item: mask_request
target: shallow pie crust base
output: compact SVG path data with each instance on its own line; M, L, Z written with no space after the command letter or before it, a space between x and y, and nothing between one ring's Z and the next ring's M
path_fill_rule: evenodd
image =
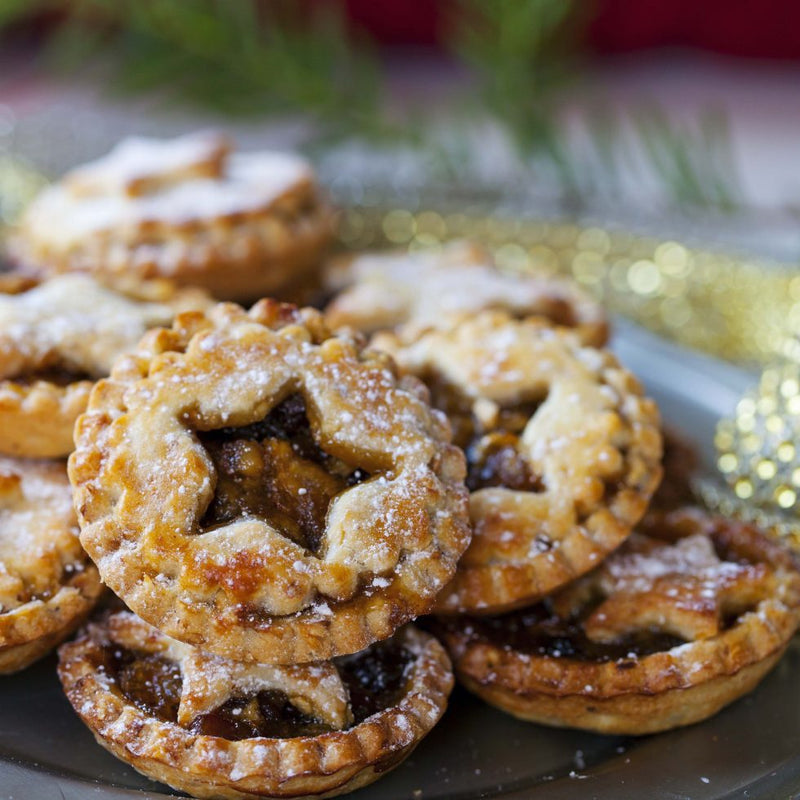
M655 733L692 724L711 717L724 707L753 690L780 659L786 649L784 645L769 655L730 674L717 675L697 684L688 676L695 667L689 665L683 676L686 686L677 684L670 688L642 691L605 696L588 683L573 694L555 694L550 691L534 691L528 663L514 663L511 658L498 658L496 653L472 652L462 660L456 658L456 672L461 683L469 690L490 704L518 718L555 727L577 728L606 734L627 735L641 735ZM667 662L662 665L664 670L674 672L684 669L679 663ZM629 679L634 680L638 676L631 670ZM606 676L596 676L602 681Z
M760 602L755 609L742 615L734 626L711 638L695 640L666 651L631 659L600 663L526 653L474 638L467 623L441 629L460 682L487 702L519 718L559 727L573 727L604 733L636 735L658 732L702 721L753 689L779 660L800 623L800 577L795 560L787 551L755 530L735 522L727 521L727 535L723 534L723 545L736 548L736 537L741 536L743 557L760 559L779 569L778 594ZM664 524L689 532L704 524L705 515L682 509L658 517L652 528L663 528Z
M0 674L9 674L23 669L38 660L71 635L86 619L102 595L104 588L94 565L87 564L82 574L71 581L69 586L63 588L53 597L45 601L33 601L0 617Z
M16 456L48 458L64 457L74 449L72 433L76 418L85 411L93 385L93 381L78 381L63 387L47 381L36 381L28 386L11 380L0 381L0 452Z
M163 722L142 711L110 688L108 680L97 672L92 660L100 655L101 645L87 634L60 649L59 675L70 702L101 745L148 777L201 798L291 798L295 799L332 797L365 786L402 762L444 713L453 681L449 658L436 639L411 627L400 633L402 642L415 656L405 696L399 703L370 717L349 729L310 737L283 739L256 738L233 741L211 736L193 734L177 725Z
M97 568L80 549L77 540L77 527L71 507L71 500L64 462L17 459L2 457L0 461L0 545L4 554L0 559L0 574L6 586L0 607L0 674L8 674L25 668L65 639L84 621L104 591ZM35 596L19 604L19 592L31 592ZM32 578L43 582L37 590L25 585Z
M322 255L331 240L331 211L321 203L312 214L294 220L268 216L263 219L221 220L204 227L180 229L154 227L148 234L152 239L142 244L103 238L83 242L78 249L58 256L35 247L18 250L21 264L41 263L45 275L77 271L90 273L109 281L134 275L142 279L166 277L182 285L203 287L220 299L251 301L290 290L304 279L309 279L318 273Z

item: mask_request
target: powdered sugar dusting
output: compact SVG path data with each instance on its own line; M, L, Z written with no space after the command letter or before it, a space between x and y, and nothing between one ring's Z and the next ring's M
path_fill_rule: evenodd
M302 614L304 624L328 629L344 603L384 593L400 577L410 588L430 597L450 574L437 560L438 532L460 526L466 539L466 518L454 519L456 510L464 512L463 497L439 476L445 433L419 395L401 388L393 372L360 353L350 340L331 338L316 345L310 329L296 323L275 330L254 321L252 315L219 309L209 313L209 323L181 350L153 359L147 376L132 386L125 396L126 418L114 435L139 469L137 483L159 515L158 524L175 532L175 557L166 579L154 577L151 588L160 593L171 583L188 606L208 600L234 623L266 628L273 618ZM243 513L225 524L200 529L215 488L213 462L203 444L205 431L250 425L263 419L280 400L301 395L316 445L349 468L355 482L332 495L318 547L304 547L276 521L264 518L256 511ZM300 481L292 489L300 499L316 489L312 481L305 487ZM142 526L134 500L125 514ZM129 490L129 498L142 496ZM165 480L165 474L181 480Z
M707 596L713 597L715 593L714 586L722 578L740 570L737 564L720 560L714 550L711 540L703 534L695 534L679 540L674 544L658 546L645 552L620 552L609 558L604 566L618 590L637 591L646 591L656 580L665 576L702 576L707 582Z
M62 585L63 576L81 571L84 556L78 540L78 529L72 505L72 494L63 465L58 462L19 460L0 456L0 613L8 612L45 593L51 594Z
M201 165L210 158L208 144L194 138L171 141L137 140L122 143L106 157L73 173L69 180L45 189L32 203L24 219L31 235L67 249L85 236L110 229L129 230L145 223L180 225L193 222L211 223L218 218L269 208L289 191L312 178L310 164L297 156L269 151L229 155L212 152L220 161L218 175L209 175L207 170L198 169L193 173L191 167ZM147 179L140 195L125 191L136 178Z
M29 291L16 295L0 295L0 353L3 357L0 367L0 377L11 377L52 363L55 354L61 365L100 377L108 374L114 361L120 354L132 350L149 328L170 323L176 311L170 304L138 301L100 285L88 275L71 274L56 277Z

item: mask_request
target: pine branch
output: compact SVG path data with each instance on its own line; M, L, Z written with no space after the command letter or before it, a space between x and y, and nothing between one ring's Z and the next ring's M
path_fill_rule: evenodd
M69 0L59 3L42 0L27 4L26 10L59 7L65 19L53 32L45 52L48 64L60 72L75 70L96 57L105 58L112 70L112 89L122 93L157 92L167 99L231 114L256 116L265 112L309 112L327 124L345 125L349 119L374 114L378 99L379 69L369 47L362 42L355 46L334 6L327 4L307 13L290 0L272 0L268 5L251 0ZM20 16L21 10L1 22L8 22Z
M561 111L565 92L580 74L580 45L590 18L591 4L577 0L460 0L455 4L458 11L452 47L457 56L476 71L482 108L490 111L505 125L523 163L544 159L553 169L565 198L575 205L602 189L598 181L616 182L626 157L624 129L632 127L636 148L676 204L705 205L728 211L735 206L736 186L725 118L718 114L703 114L695 128L676 125L659 107L637 108L623 115L606 112L585 114L586 131L600 174L586 169L585 159L573 152Z
M414 148L438 166L442 179L457 181L464 159L438 138L426 109L411 110L395 123L384 114L381 70L368 40L348 33L334 3L303 5L289 0L0 0L0 30L39 11L54 14L63 21L51 29L44 51L45 61L59 73L106 65L110 90L127 94L150 94L170 104L191 105L237 116L300 112L313 119L317 149L354 135L368 142ZM580 75L580 46L592 5L584 0L452 0L452 35L448 45L457 59L472 68L478 90L477 102L452 110L452 126L458 129L472 119L496 118L508 133L523 170L531 173L531 181L551 174L565 199L574 206L619 184L625 165L641 168L627 151L633 136L635 149L675 203L732 208L737 194L726 124L721 115L705 114L695 126L677 125L659 108L638 109L625 116L606 111L585 114L591 165L567 135L562 106L567 90Z
M482 105L505 123L522 159L526 160L535 155L543 155L550 161L567 196L577 197L580 193L580 182L564 144L559 117L559 108L564 89L572 82L576 72L577 51L576 44L582 32L582 4L574 0L460 0L457 4L458 13L452 47L457 56L474 69L478 80Z

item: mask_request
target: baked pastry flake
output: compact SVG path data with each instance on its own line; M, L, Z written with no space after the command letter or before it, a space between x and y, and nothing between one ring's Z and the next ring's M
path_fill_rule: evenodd
M391 353L402 367L423 380L430 390L433 404L445 412L454 430L454 441L466 451L473 541L459 564L458 572L437 600L437 613L496 613L533 602L595 567L606 555L623 542L640 519L660 477L661 444L656 405L643 395L639 383L606 351L584 347L573 333L541 319L516 320L503 311L486 311L446 329L428 331L406 346L402 334L376 335L372 344Z
M0 675L22 669L45 654L69 635L85 618L100 596L102 588L97 570L81 549L70 489L64 463L0 457Z
M409 627L361 653L333 661L297 666L244 665L198 651L164 635L126 611L89 626L81 637L60 649L59 674L70 702L101 745L149 777L201 798L330 797L364 786L399 764L431 729L445 709L452 682L449 660L440 644L431 636Z
M117 362L111 378L96 385L87 412L76 425L76 450L69 460L83 543L108 585L140 616L175 638L237 660L265 663L301 663L353 652L388 636L404 622L430 610L436 594L451 577L469 539L462 453L452 445L446 420L427 405L424 388L413 378L398 380L390 359L347 338L330 336L318 313L263 300L248 312L231 304L217 306L206 314L179 315L172 329L150 332L135 355Z
M128 279L116 289L111 289L84 275L64 275L42 283L14 279L9 275L0 288L0 325L0 453L30 457L63 457L73 450L73 429L76 418L85 410L94 380L109 374L114 358L135 346L148 328L169 323L177 312L210 306L210 297L200 290L178 289L166 281L140 282Z
M608 323L602 307L574 283L564 278L532 274L508 274L496 268L489 253L469 241L454 241L444 246L442 252L378 253L357 255L334 264L327 276L328 290L338 292L326 309L326 318L331 327L351 326L368 334L402 326L405 337L411 338L428 328L447 327L456 319L487 309L502 310L516 317L543 316L560 325L574 328L584 343L601 347L608 339Z
M96 273L108 281L133 276L143 279L165 277L181 284L202 286L223 299L254 300L310 280L331 237L328 208L319 194L310 165L297 156L277 152L234 153L227 138L213 133L194 133L171 140L136 138L121 141L107 156L73 170L57 183L43 190L24 213L8 249L22 267L47 274L76 271Z
M456 671L466 686L488 702L516 716L544 724L628 735L648 734L704 720L754 688L779 659L800 623L800 575L795 557L756 529L691 508L663 514L636 534L594 572L539 605L494 618L466 618L443 621L444 639L454 660Z

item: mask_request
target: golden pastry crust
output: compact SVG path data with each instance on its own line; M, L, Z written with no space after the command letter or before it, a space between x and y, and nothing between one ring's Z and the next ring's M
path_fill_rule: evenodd
M318 313L264 300L249 311L224 303L205 314L180 315L171 330L152 331L136 356L118 361L111 378L97 384L87 410L76 425L76 448L69 465L82 530L81 540L110 587L140 616L176 638L237 660L265 663L300 663L358 651L431 607L469 541L462 452L449 443L450 431L442 415L427 406L424 387L412 378L399 381L387 356L363 350L351 339L331 336Z
M372 344L391 353L402 367L428 383L434 404L446 412L455 430L455 440L467 453L473 539L452 582L444 589L437 603L437 613L496 613L533 602L593 568L623 541L640 519L660 477L661 444L656 405L642 394L638 381L608 352L582 346L574 334L540 319L516 320L503 312L487 311L444 330L429 331L405 347L401 336L377 335Z
M85 618L100 596L102 589L98 573L80 547L71 491L63 462L56 462L15 459L0 456L0 674L10 673L26 667L68 636Z
M397 634L391 644L402 647L410 659L391 704L362 720L355 719L346 687L334 662L284 667L245 666L204 654L165 636L129 613L112 615L104 625L91 625L82 637L60 649L59 675L70 702L101 745L149 777L202 798L302 798L331 797L367 785L400 763L432 728L445 709L452 682L450 663L443 649L433 637L409 627ZM235 740L198 732L197 716L210 712L241 691L251 695L263 690L282 690L305 715L321 719L329 732L285 738L252 737ZM132 702L121 689L121 681L108 666L108 651L115 647L155 655L180 665L181 694L176 721L163 721L150 710Z
M219 298L251 301L280 291L319 271L321 255L331 239L330 212L318 190L309 164L294 155L269 152L232 154L229 140L216 134L197 133L171 140L129 139L122 142L104 158L78 168L41 193L26 210L8 249L21 266L48 274L76 271L96 273L108 280L132 275L144 279L165 277L181 284L202 286Z
M441 252L363 254L337 262L330 267L327 276L328 291L338 292L326 309L326 318L331 328L350 326L367 333L403 326L404 336L412 338L422 330L449 326L455 319L488 309L505 310L516 317L543 316L561 325L573 328L585 344L601 346L608 340L608 323L602 307L569 279L530 273L513 275L496 269L489 253L474 243L456 240L446 245Z
M76 419L85 410L93 385L92 381L76 381L64 386L45 380L36 380L29 384L4 379L0 383L0 451L12 455L31 457L65 457L74 447L72 433Z
M150 327L169 323L181 311L209 306L212 300L204 291L192 289L179 289L167 281L141 282L129 279L114 289L107 288L87 275L64 275L41 284L9 278L0 287L7 290L0 297L0 453L30 457L63 457L72 451L74 422L85 409L95 379L107 375L115 358L133 347Z
M547 724L620 734L648 734L704 720L752 689L777 662L800 623L800 575L795 558L756 529L693 509L682 509L661 515L645 528L649 535L636 534L598 570L554 597L549 607L519 612L482 630L483 621L475 618L449 621L443 635L464 685L488 702L520 718Z

